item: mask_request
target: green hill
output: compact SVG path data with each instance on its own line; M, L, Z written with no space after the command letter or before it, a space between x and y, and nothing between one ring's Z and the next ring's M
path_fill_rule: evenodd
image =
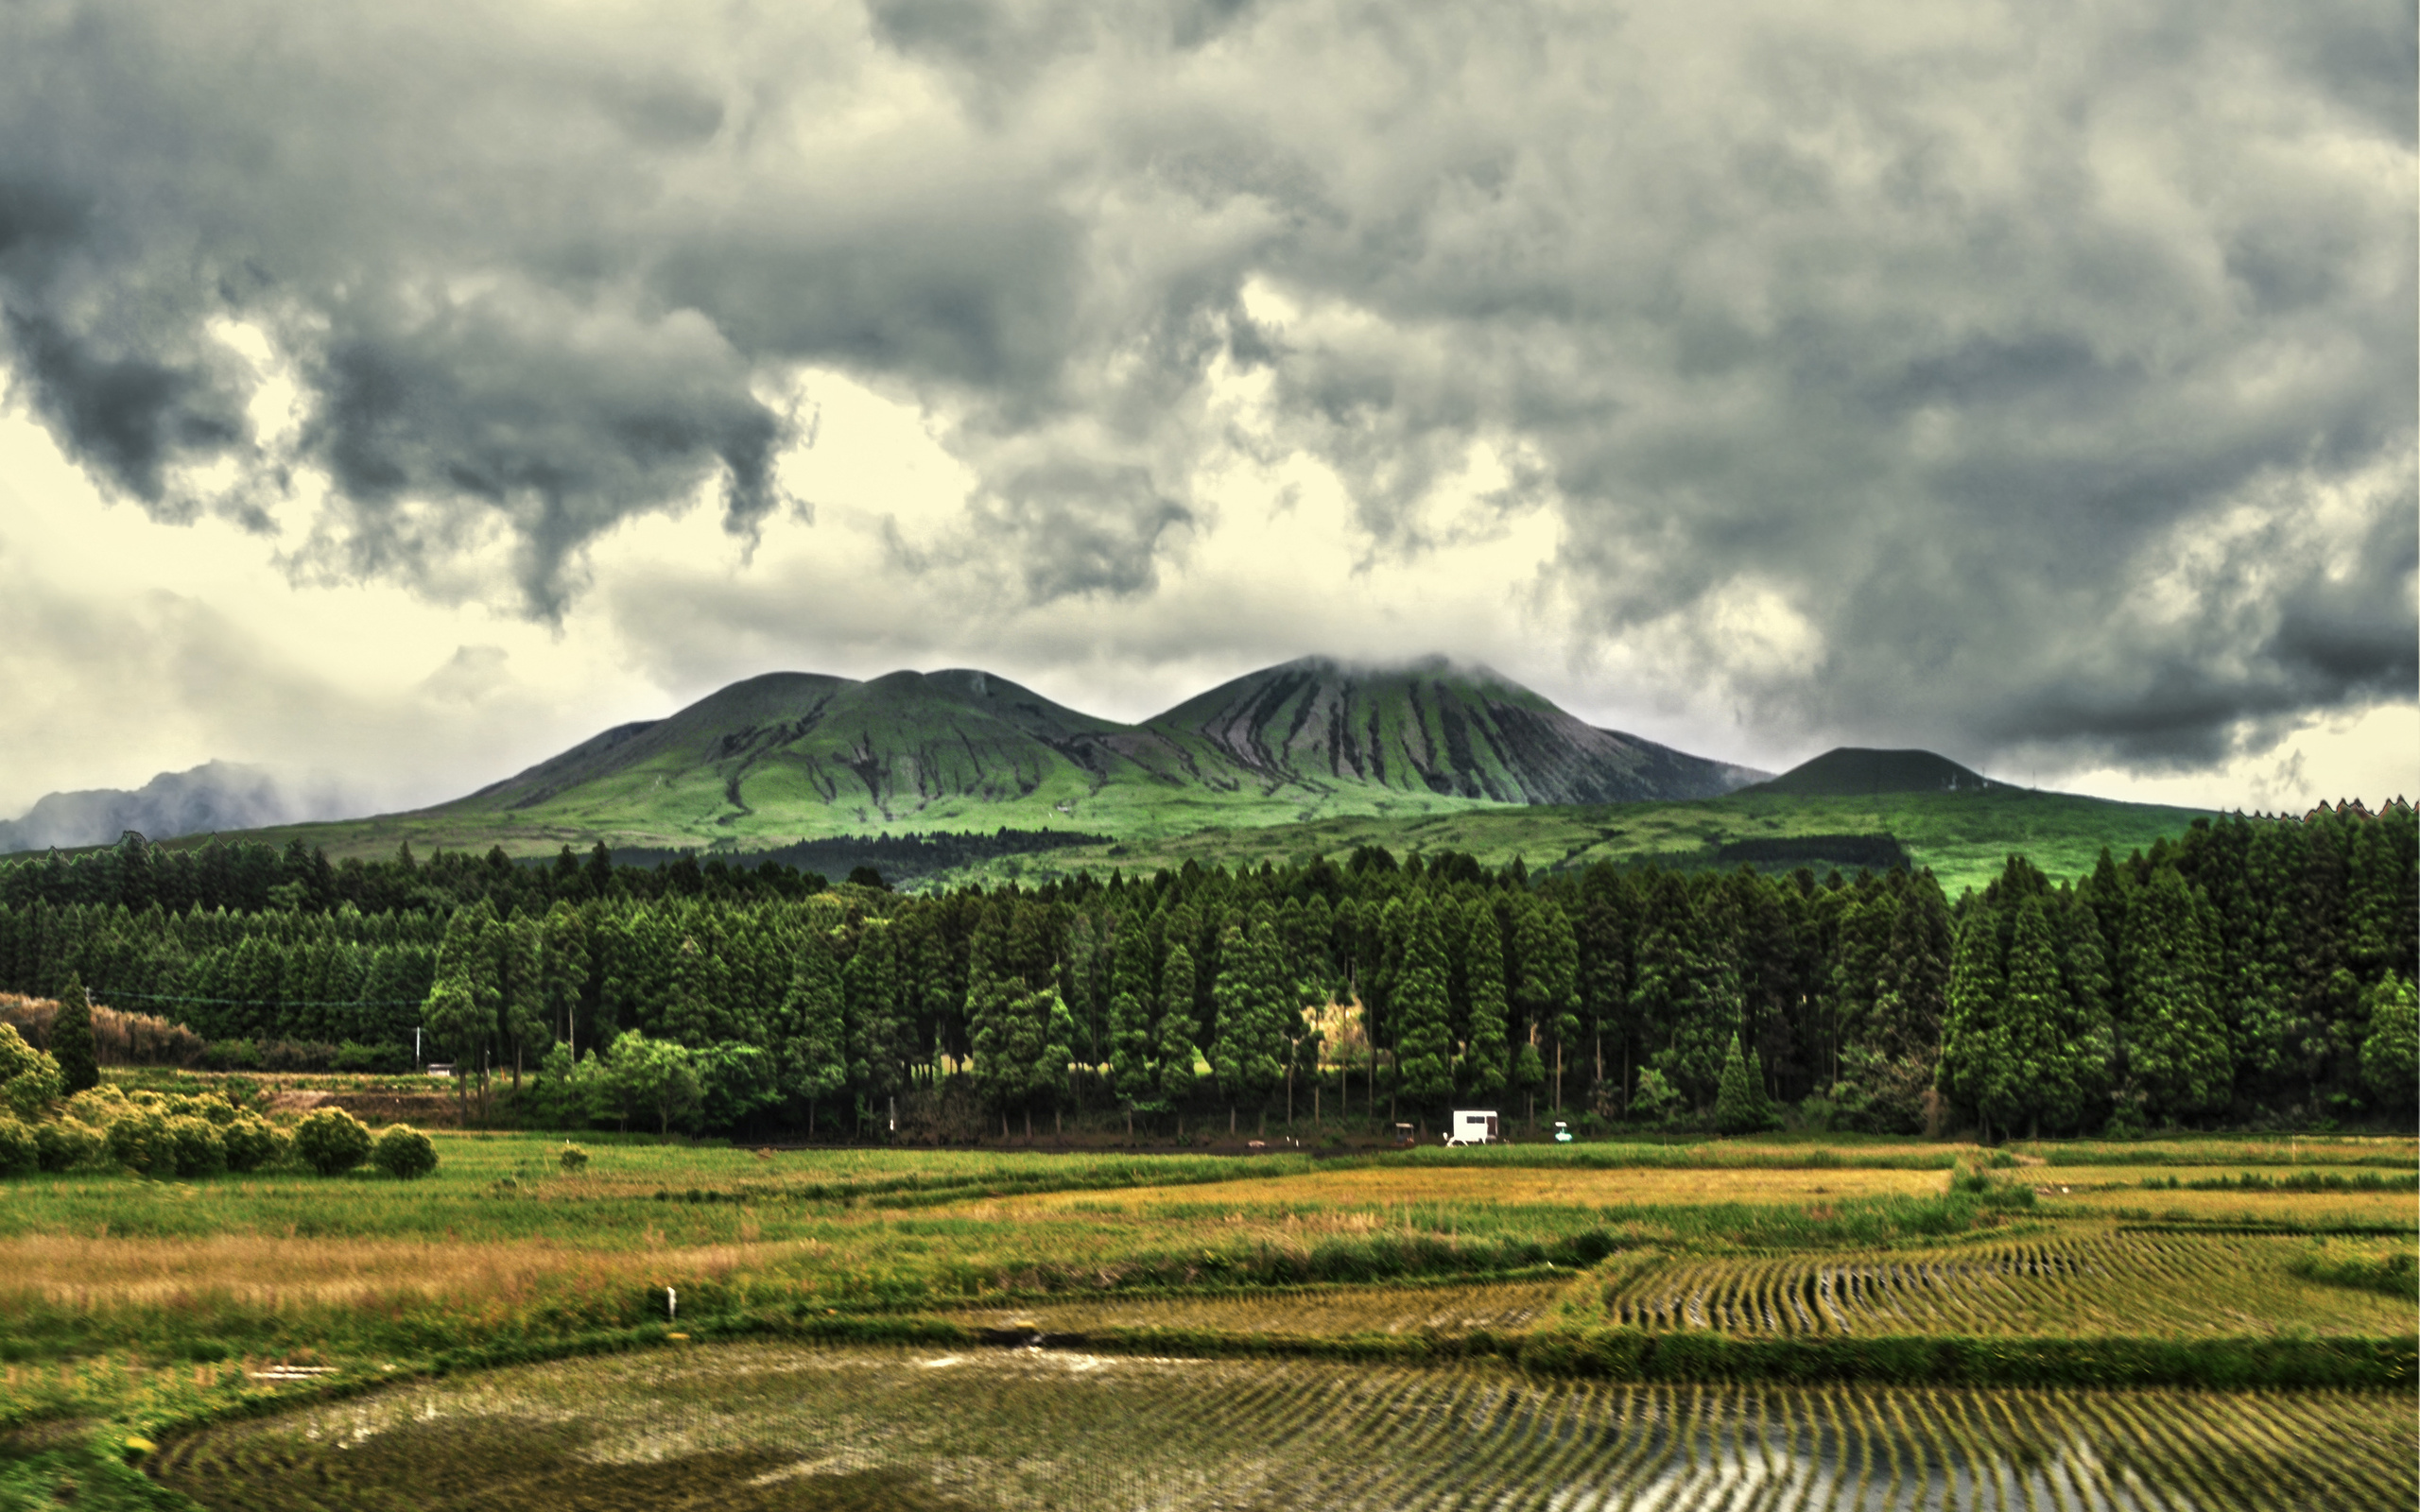
M1087 845L997 860L941 873L932 882L1038 882L1077 870L1124 869L1131 875L1192 863L1234 868L1326 855L1342 860L1359 846L1384 846L1400 857L1459 850L1498 868L1520 857L1532 873L1585 867L1599 861L1689 869L1736 867L1743 850L1759 871L1853 869L1896 849L1913 866L1931 868L1951 895L1996 876L2010 852L2022 851L2055 879L2083 876L2105 845L2120 857L2163 836L2180 836L2204 812L1994 785L1990 792L1921 792L1847 797L1744 790L1718 798L1685 801L1485 809L1413 816L1343 816L1303 824L1202 832L1168 838ZM1772 844L1776 856L1756 855L1762 843L1800 841L1812 845Z
M398 843L538 854L564 845L754 850L828 836L1057 830L1136 839L1344 816L1416 816L1511 805L1699 798L1725 792L1764 775L1584 724L1538 695L1488 672L1433 659L1396 667L1359 667L1311 658L1237 679L1136 726L1086 715L983 671L899 672L867 681L800 673L772 673L726 687L663 720L619 726L463 799L409 813L255 833L277 842L297 834L338 856L391 851Z
M1850 797L1920 792L1978 793L2010 786L1990 780L1955 762L1927 750L1837 747L1773 778L1754 785L1754 790L1792 795Z

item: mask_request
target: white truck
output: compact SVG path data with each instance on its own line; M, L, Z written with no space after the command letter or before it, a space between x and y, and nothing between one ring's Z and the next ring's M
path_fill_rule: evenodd
M1476 1145L1501 1143L1498 1115L1495 1110L1472 1110L1457 1109L1452 1112L1450 1125L1443 1136L1446 1146Z

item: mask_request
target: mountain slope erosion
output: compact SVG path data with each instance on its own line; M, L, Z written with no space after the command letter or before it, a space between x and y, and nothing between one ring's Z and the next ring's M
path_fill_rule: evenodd
M769 674L729 686L663 720L616 727L521 773L424 815L522 831L528 841L592 834L624 843L668 843L914 831L1057 828L1122 835L1291 821L1335 814L1426 813L1480 805L1619 801L1715 796L1762 775L1584 724L1533 693L1483 671L1460 671L1439 660L1386 670L1309 659L1238 679L1135 727L1090 716L983 671L900 672L867 681L799 673Z
M1206 743L1219 757L1272 786L1292 784L1315 791L1373 786L1502 803L1588 803L1714 797L1736 789L1762 774L1687 754L1628 734L1589 726L1538 695L1482 668L1460 669L1437 658L1395 668L1358 668L1323 658L1307 658L1254 673L1211 690L1148 722L1150 730Z

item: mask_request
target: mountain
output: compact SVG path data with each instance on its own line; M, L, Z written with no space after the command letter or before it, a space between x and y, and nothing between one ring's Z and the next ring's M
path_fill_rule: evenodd
M302 817L301 807L268 771L255 766L215 761L182 772L160 774L137 790L98 789L51 793L41 799L16 821L0 821L0 852L78 847L113 842L127 830L138 831L152 840L205 832L244 830Z
M898 672L866 681L804 673L771 673L731 685L664 719L620 726L459 800L382 822L381 833L401 833L415 819L442 844L494 831L516 832L525 845L596 835L627 844L773 843L826 834L1007 828L1124 834L1293 821L1333 814L1432 813L1481 805L1623 801L1715 796L1764 775L1587 725L1529 690L1482 669L1461 669L1441 659L1382 668L1308 658L1237 679L1135 726L1087 715L984 671Z
M1921 749L1888 750L1843 747L1830 750L1768 781L1754 784L1752 791L1802 796L1851 797L1920 792L1980 792L2008 789L2012 784L1994 782L1945 757Z
M1306 658L1241 677L1187 701L1147 723L1154 730L1205 742L1224 759L1265 783L1318 790L1372 785L1500 803L1590 803L1711 797L1732 791L1763 774L1688 754L1634 736L1586 725L1542 696L1482 667L1461 669L1440 657L1394 667L1361 668L1324 658Z

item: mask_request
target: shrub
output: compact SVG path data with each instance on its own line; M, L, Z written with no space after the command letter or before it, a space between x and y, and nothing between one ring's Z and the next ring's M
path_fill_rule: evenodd
M13 1117L0 1113L0 1177L11 1177L30 1174L39 1166L39 1150L35 1135L28 1125Z
M435 1171L438 1161L433 1143L425 1134L404 1125L395 1125L386 1129L376 1139L371 1150L371 1160L382 1171L400 1179L413 1179Z
M186 1112L165 1118L164 1126L170 1159L177 1176L188 1177L209 1177L223 1174L229 1165L219 1128L205 1119Z
M202 1056L202 1063L209 1069L222 1071L261 1070L262 1058L258 1044L248 1038L210 1041Z
M583 1146L567 1142L557 1154L558 1165L566 1174L578 1174L590 1162L590 1156Z
M101 1133L83 1123L66 1117L43 1122L33 1126L42 1168L48 1171L65 1171L90 1163L98 1158L103 1148Z
M293 1152L306 1165L323 1176L332 1176L356 1167L369 1157L372 1139L364 1124L341 1108L324 1108L308 1114L296 1125L293 1137Z
M52 1102L62 1094L62 1079L58 1062L51 1056L29 1045L12 1025L0 1024L0 1110L29 1123L37 1120Z
M292 1139L285 1131L252 1113L239 1113L227 1126L222 1135L228 1167L235 1172L248 1172L266 1168L281 1162L291 1151Z
M105 1147L110 1158L118 1164L139 1174L164 1176L174 1175L175 1154L165 1116L151 1107L127 1106L107 1125Z

